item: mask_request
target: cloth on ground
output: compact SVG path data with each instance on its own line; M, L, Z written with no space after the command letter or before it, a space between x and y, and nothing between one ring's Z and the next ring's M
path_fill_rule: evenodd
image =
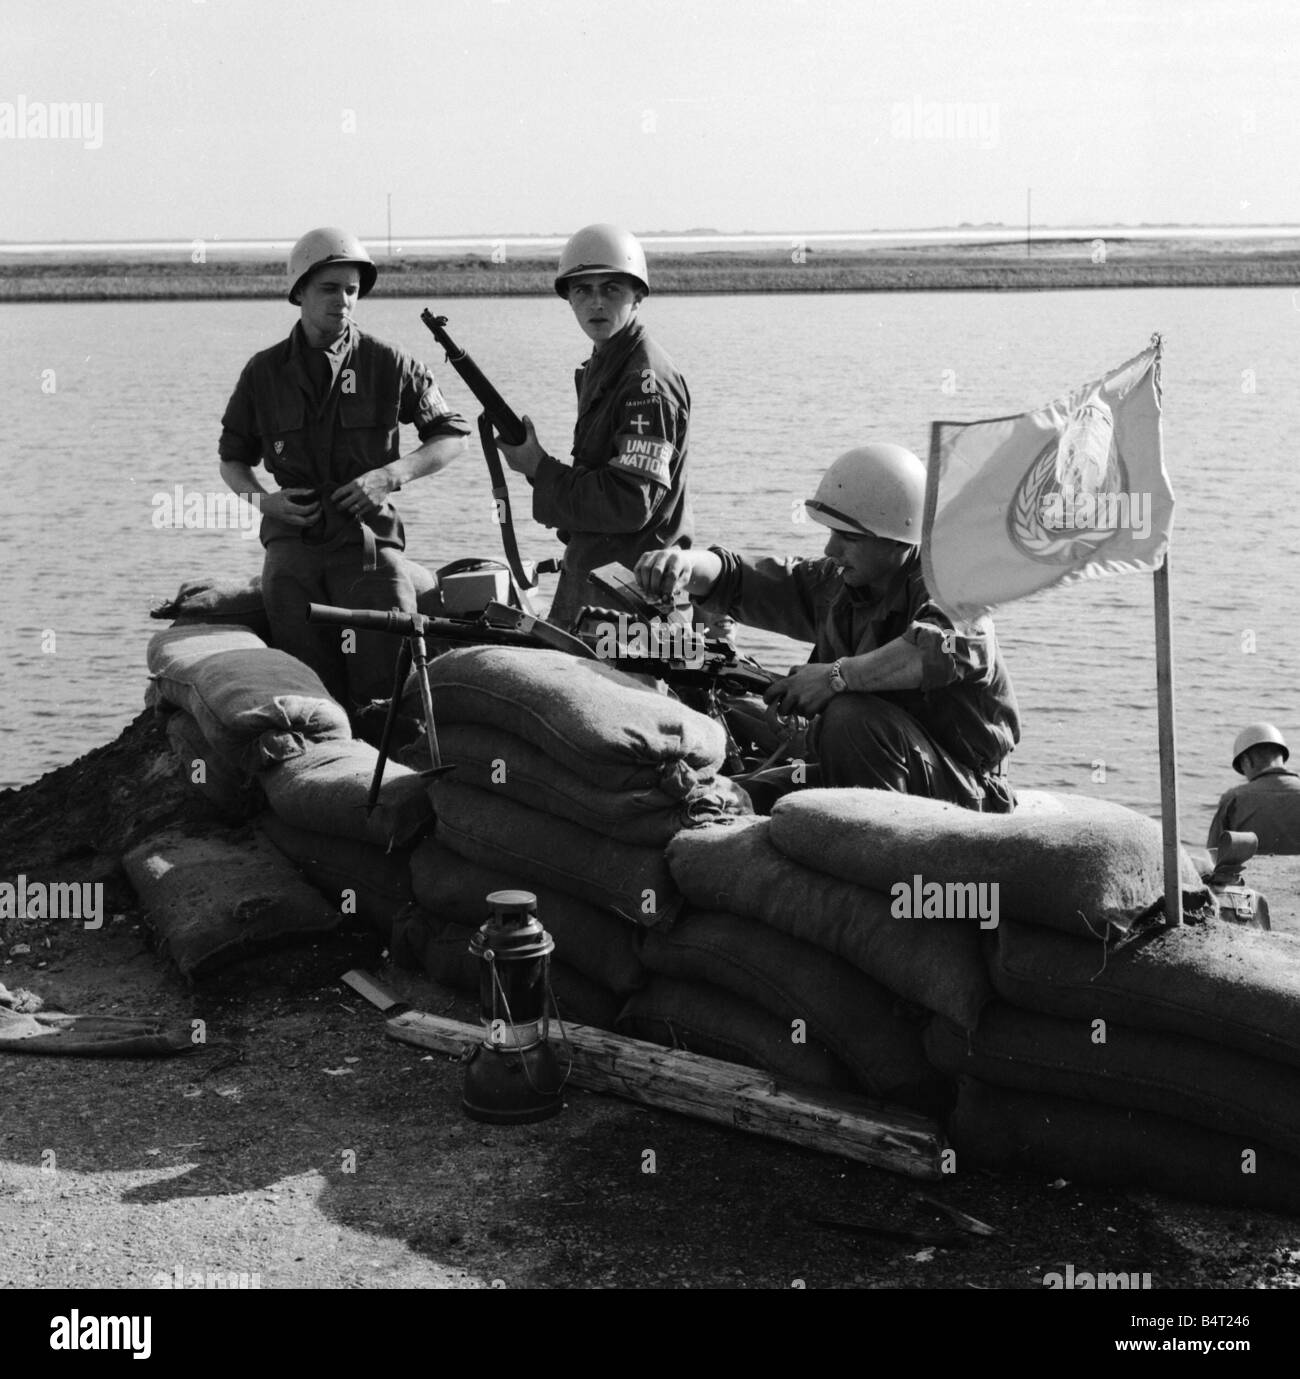
M1012 921L1003 921L988 949L990 975L1000 997L1016 1007L1081 1020L1102 1019L1130 1027L1183 1034L1300 1067L1300 938L1216 920L1177 928L1156 925L1116 945L1072 937Z
M490 726L530 742L551 759L602 789L616 791L656 788L673 797L686 799L698 782L713 779L725 756L725 734L720 724L635 678L597 662L550 650L470 646L436 657L428 669L437 724L472 723Z
M23 1014L0 1004L0 1052L63 1056L167 1056L194 1051L190 1022L167 1021L159 1019L71 1014L56 1012Z
M637 954L637 929L618 915L551 888L532 883L526 886L538 899L538 917L556 943L555 957L615 994L625 995L643 985L649 977ZM433 838L422 840L412 852L410 870L414 895L420 906L447 921L478 928L490 913L485 897L494 892L522 887L518 873L481 865L460 856Z
M671 925L682 899L671 877L662 849L638 847L598 835L566 820L539 814L495 791L481 790L457 783L454 774L436 780L431 787L437 816L436 835L439 841L459 855L488 868L515 875L516 885L531 889L536 884L548 886L616 914L633 923L650 927Z
M967 921L894 917L888 896L820 873L785 857L772 845L770 818L732 821L678 834L666 850L672 876L691 905L749 916L839 957L901 997L940 1014L966 1028L974 1028L982 1007L994 995L980 950L977 926Z
M786 796L772 811L772 842L791 860L889 896L900 883L910 889L915 877L940 885L997 884L1000 915L1082 936L1124 932L1163 895L1163 841L1159 823L1122 806L1085 796L1060 797L1063 813L981 814L939 801L885 791L817 789ZM1183 907L1189 912L1214 913L1214 902L1188 859L1182 858Z

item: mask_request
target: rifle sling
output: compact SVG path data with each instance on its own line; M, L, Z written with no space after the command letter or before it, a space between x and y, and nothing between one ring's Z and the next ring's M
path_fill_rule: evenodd
M480 440L489 471L493 496L499 505L498 513L503 545L509 567L521 591L525 591L532 587L524 571L514 530L509 495L491 420L485 412L478 417L478 425Z

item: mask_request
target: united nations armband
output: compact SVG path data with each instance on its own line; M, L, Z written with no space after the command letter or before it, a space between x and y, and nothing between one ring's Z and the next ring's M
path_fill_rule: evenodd
M616 439L617 451L609 463L611 468L620 469L650 480L665 487L671 487L671 465L677 453L676 448L671 442L658 437L630 435L621 435Z

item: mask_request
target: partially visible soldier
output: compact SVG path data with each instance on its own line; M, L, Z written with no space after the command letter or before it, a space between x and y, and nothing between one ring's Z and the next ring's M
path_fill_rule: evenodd
M1260 854L1300 854L1300 774L1284 767L1290 751L1281 732L1272 723L1258 722L1248 726L1237 735L1232 748L1232 769L1246 777L1245 783L1232 787L1222 795L1210 827L1207 846L1217 847L1220 834L1225 830L1254 832L1258 837Z
M684 588L707 612L815 644L809 662L770 686L764 697L782 712L814 719L807 740L817 765L804 783L879 788L942 799L976 810L1005 814L1015 807L1004 764L1019 738L1019 713L990 618L955 625L932 601L922 579L920 546L926 475L920 459L900 446L876 443L849 451L830 465L806 511L830 531L823 560L751 559L724 549L650 551L635 569L645 591L656 599Z
M593 345L591 356L577 371L578 413L570 467L548 454L538 440L529 417L523 418L528 434L523 445L499 447L512 469L527 476L533 487L533 517L541 524L556 528L565 545L562 573L548 617L566 629L585 604L601 604L605 596L587 580L591 570L615 561L630 567L645 550L692 543L693 523L687 488L687 456L690 397L686 384L669 357L647 334L636 313L650 289L644 252L634 236L616 226L595 223L573 234L561 254L555 285Z
M402 521L388 498L405 484L440 471L465 452L469 425L448 406L427 367L403 352L359 330L351 320L355 303L375 286L377 267L356 237L336 227L310 231L295 244L288 259L288 301L300 307L300 318L287 339L255 355L243 370L223 416L219 453L222 478L234 492L258 498L265 555L262 588L275 645L315 668L331 694L352 711L391 694L399 640L380 633L355 633L355 651L345 656L339 629L306 623L310 601L368 609L416 611L415 592L402 557L405 543ZM401 456L400 425L415 424L421 445ZM265 489L252 470L263 461L279 491Z

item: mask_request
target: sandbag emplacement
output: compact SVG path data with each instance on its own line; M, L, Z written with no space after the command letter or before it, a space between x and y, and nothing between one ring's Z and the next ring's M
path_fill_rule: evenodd
M883 987L840 958L749 918L687 909L668 933L647 931L642 944L642 962L657 975L713 985L763 1008L784 1025L791 1039L805 1035L826 1048L850 1069L859 1087L873 1096L938 1115L951 1105L950 1082L930 1068L922 1047L923 1020Z
M201 624L245 627L267 643L271 642L271 630L263 599L260 572L244 580L196 580L183 582L174 598L151 610L150 616L154 618L172 618L174 626Z
M307 742L351 738L351 728L345 710L331 698L316 673L296 658L268 648L243 628L196 625L168 629L156 634L149 643L150 702L165 701L192 714L207 740L228 765L237 771L253 771L262 765L298 754Z
M686 798L698 781L713 778L725 755L725 732L714 720L598 661L580 659L558 651L496 647L467 647L436 657L428 669L437 723L471 723L494 727L533 744L552 760L603 789L616 791L655 788L678 798Z
M804 865L890 896L900 884L911 890L916 878L945 887L987 883L998 886L999 915L1085 937L1125 931L1163 895L1163 845L1160 824L1123 806L1085 796L1062 796L1063 813L983 814L941 801L892 792L860 789L816 789L785 796L772 810L772 842L781 853ZM1214 913L1213 900L1184 855L1182 872L1185 910L1190 913Z
M387 762L375 810L368 815L366 806L378 752L366 742L350 739L306 744L300 754L270 766L259 777L271 808L283 821L299 828L351 838L385 848L410 844L431 826L434 812L420 775L394 762Z
M1012 1005L1052 1015L1087 1020L1098 1018L1137 1028L1183 1034L1300 1068L1300 938L1216 920L1173 928L1156 925L1114 945L1072 937L1012 921L1000 924L991 953L990 974L1000 996Z
M1266 1144L1300 1157L1300 1078L1292 1067L1185 1036L1135 1029L1093 1020L1068 1020L1022 1011L995 1001L986 1008L974 1034L935 1019L924 1034L927 1055L936 1067L954 1077L969 1076L1004 1087L1166 1115L1236 1137L1240 1151Z
M790 1025L755 1004L714 986L657 976L646 989L630 997L617 1020L618 1031L647 1041L762 1070L783 1081L797 1085L856 1090L853 1074L816 1040L794 1043Z
M404 922L403 944L406 952L415 954L418 965L429 978L453 989L477 996L479 992L480 961L469 952L469 943L478 927L449 923L439 923L426 914ZM560 1020L612 1030L621 1004L620 998L553 956L550 965L550 980L556 1008L549 1012L552 1022L549 1038L560 1054L561 1032L555 1019L557 1011Z
M516 885L528 889L544 884L648 928L670 925L681 905L681 897L671 878L663 850L633 846L591 832L562 819L539 814L495 792L458 784L454 774L438 779L431 787L437 817L436 838L457 854L490 869L517 876Z
M963 1077L955 1109L946 1127L960 1166L1006 1172L1026 1172L1098 1186L1141 1187L1209 1203L1300 1214L1300 1160L1269 1145L1258 1145L1248 1171L1243 1171L1243 1137L1207 1130L1168 1116L1083 1102L1059 1096L1019 1092Z
M354 914L387 941L397 915L413 902L409 848L387 851L375 845L294 827L267 811L260 824L270 840L343 915Z
M503 890L526 888L538 898L538 917L556 944L555 957L608 990L623 996L645 984L649 977L638 956L637 929L621 917L554 889L532 883L525 885L518 874L482 866L460 856L431 837L420 841L411 854L410 873L414 896L421 907L447 921L478 928L488 916L487 895Z
M666 850L673 878L691 904L702 909L727 911L751 917L840 958L899 996L944 1016L965 1028L972 1028L993 992L980 949L978 927L972 921L894 917L888 896L830 877L789 860L772 846L770 818L753 818L679 833Z
M443 724L439 731L443 763L457 766L457 781L485 790L497 791L534 811L559 816L592 831L634 845L662 848L677 831L722 818L753 813L747 794L728 777L720 775L695 785L684 798L657 789L605 790L546 756L537 746L499 729L476 724Z
M342 913L306 882L260 830L252 829L228 837L191 837L169 829L124 855L123 866L157 935L160 949L193 981L255 954L308 935L325 933L339 925Z
M167 736L176 759L180 779L219 817L230 822L244 822L263 812L265 801L256 779L246 778L226 764L224 760L208 743L195 719L183 710L169 712L166 722Z

